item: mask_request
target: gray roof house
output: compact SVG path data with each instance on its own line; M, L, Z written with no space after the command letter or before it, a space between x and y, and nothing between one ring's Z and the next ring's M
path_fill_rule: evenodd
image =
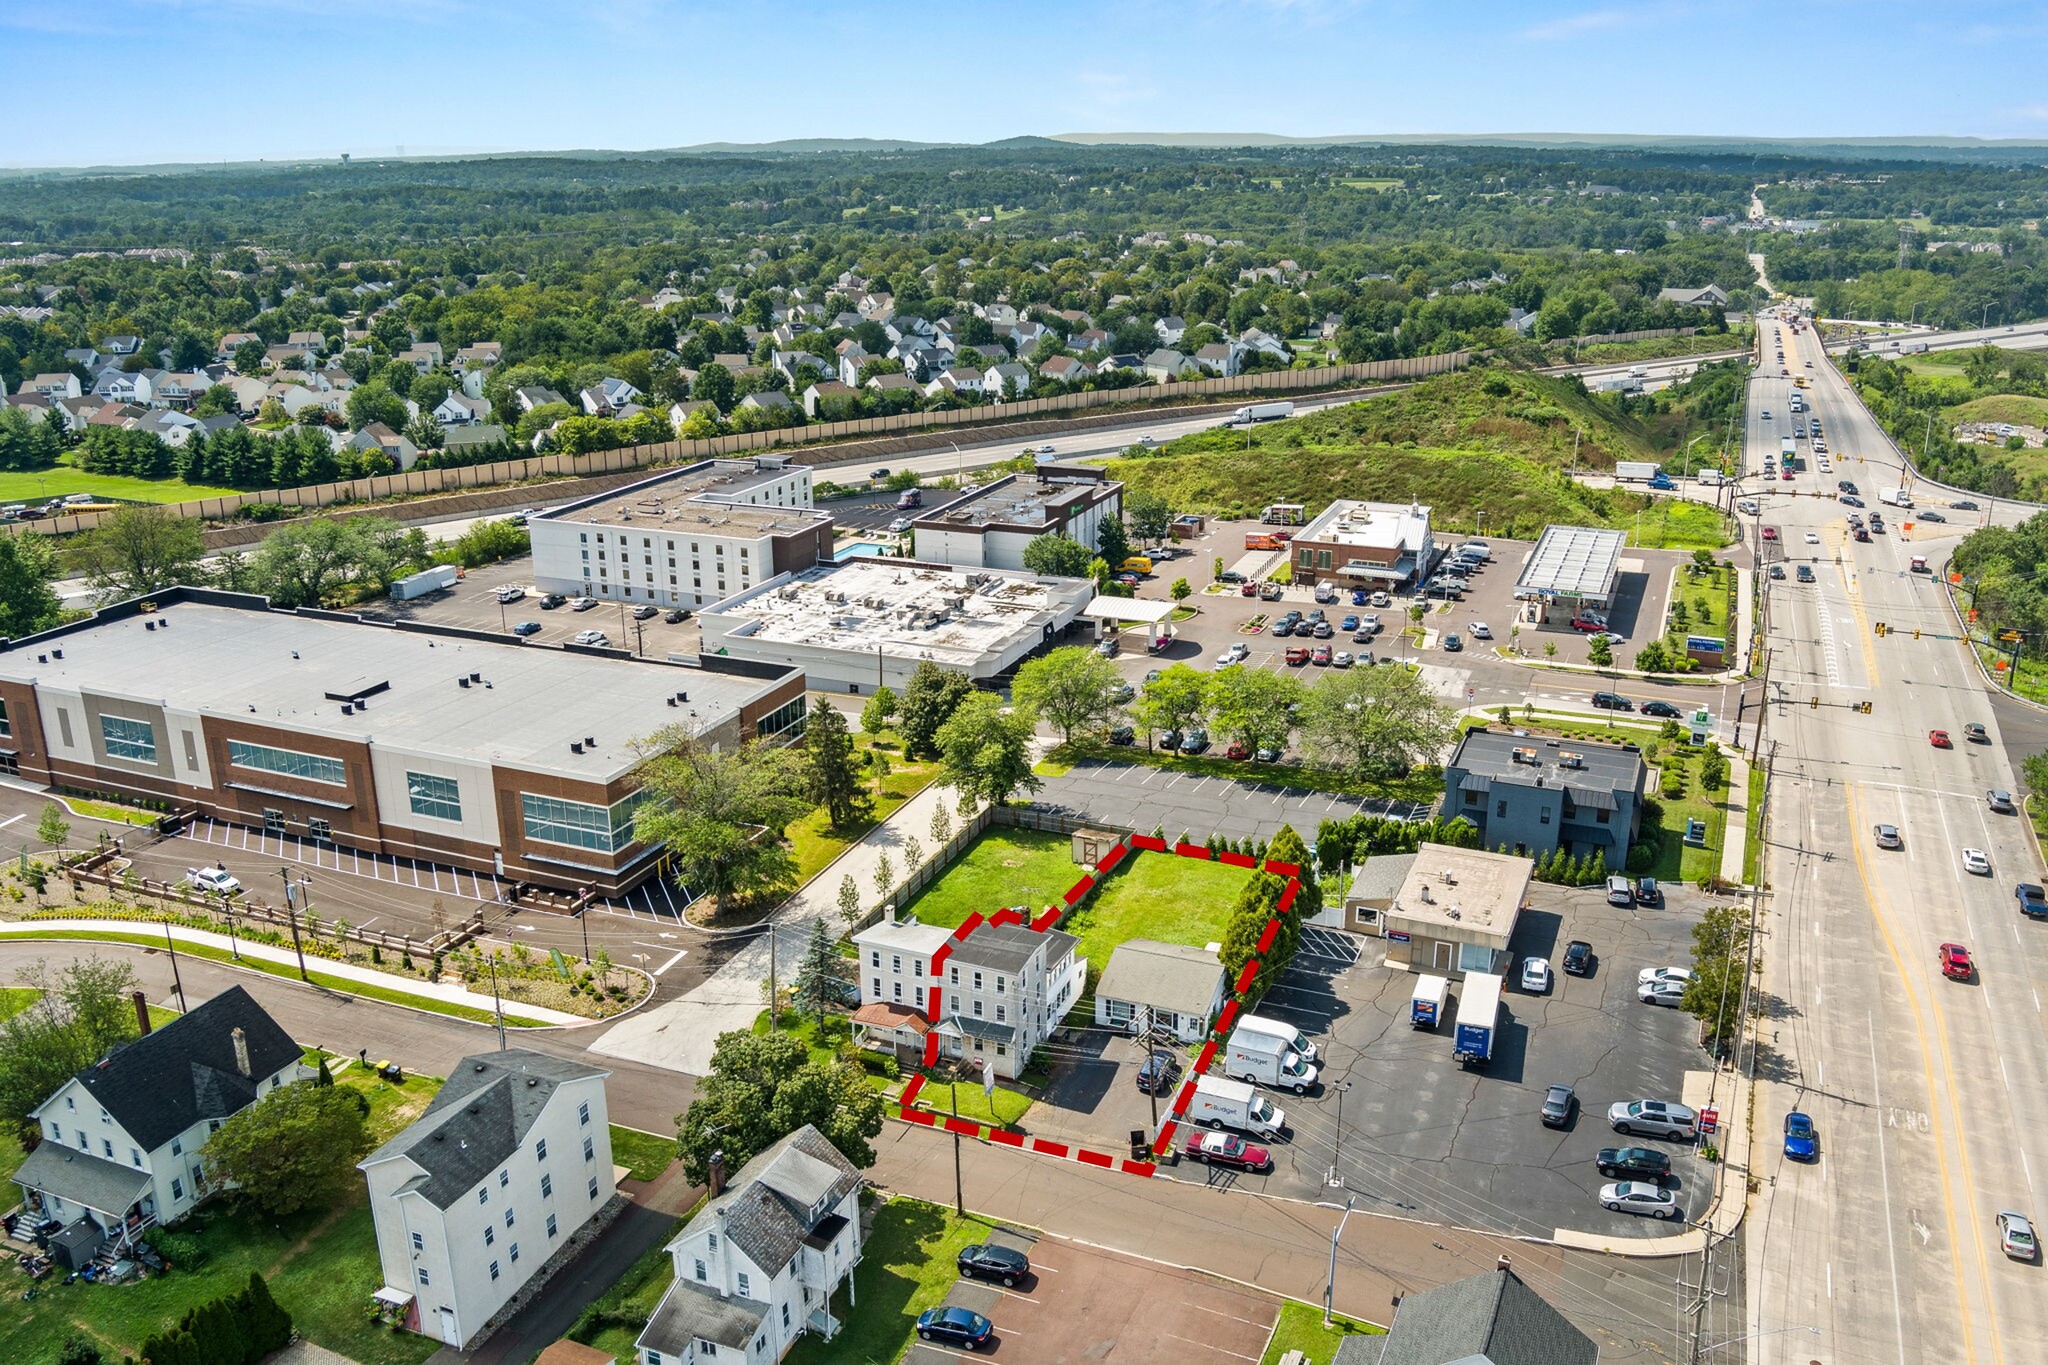
M550 1272L578 1229L609 1206L616 1190L603 1082L609 1073L577 1061L521 1048L469 1056L459 1063L421 1117L358 1164L365 1176L385 1283L374 1299L412 1330L460 1349L477 1340L523 1285Z
M1479 827L1481 848L1539 857L1561 848L1576 858L1602 853L1608 869L1623 869L1629 847L1639 833L1648 768L1636 745L1547 739L1482 728L1467 732L1445 767L1444 818L1461 817Z
M1388 1333L1382 1338L1359 1336L1347 1337L1335 1356L1335 1365L1597 1365L1599 1350L1597 1344L1518 1278L1504 1260L1495 1270L1401 1298Z
M807 1332L831 1340L842 1327L831 1311L832 1296L844 1285L852 1307L853 1271L862 1257L858 1194L863 1182L856 1168L813 1126L805 1125L753 1157L735 1174L727 1190L708 1202L668 1245L675 1278L636 1342L636 1358L645 1365L680 1365L735 1353L752 1365L778 1360Z
M1683 306L1722 308L1727 305L1728 297L1718 285L1709 284L1701 288L1681 287L1668 287L1659 290L1658 300Z
M1188 1043L1205 1038L1225 997L1226 977L1216 952L1207 948L1172 944L1146 939L1131 939L1115 948L1096 985L1095 1019L1098 1026L1136 1031L1146 1028L1169 1031Z

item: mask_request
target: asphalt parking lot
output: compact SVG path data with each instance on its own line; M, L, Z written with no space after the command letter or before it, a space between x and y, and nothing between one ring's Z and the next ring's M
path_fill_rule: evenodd
M1186 829L1198 842L1212 832L1231 837L1269 838L1285 823L1308 838L1323 819L1344 819L1357 812L1406 816L1414 806L1408 802L1293 789L1266 782L1239 780L1093 758L1080 760L1066 775L1047 777L1033 804L1039 807L1145 831L1161 826L1170 840Z
M1498 1232L1547 1237L1560 1227L1621 1236L1655 1236L1680 1226L1600 1209L1594 1155L1600 1147L1641 1145L1667 1152L1687 1216L1698 1216L1711 1192L1709 1174L1684 1143L1618 1136L1604 1120L1609 1103L1642 1098L1679 1100L1687 1071L1705 1066L1691 1018L1635 999L1639 968L1687 963L1691 931L1704 897L1673 887L1663 907L1609 908L1598 891L1537 886L1517 928L1498 1050L1486 1067L1467 1070L1451 1059L1453 1004L1436 1031L1413 1030L1407 1018L1415 976L1383 967L1384 943L1363 938L1355 964L1303 953L1258 1010L1294 1022L1311 1035L1322 1055L1324 1085L1311 1096L1274 1095L1289 1119L1290 1141L1276 1146L1276 1169L1262 1184L1271 1193L1311 1199L1333 1197L1324 1182L1333 1169L1362 1207ZM1536 1115L1547 1085L1573 1084L1579 1105L1567 1129L1546 1129ZM1555 981L1548 995L1528 995L1519 986L1521 961L1532 953L1552 960ZM1556 971L1565 943L1575 937L1594 945L1595 970L1583 979Z
M416 621L505 634L524 620L540 624L540 631L526 638L530 645L561 645L586 628L604 631L613 646L660 659L671 653L697 654L701 638L694 620L669 625L659 615L640 622L631 618L629 604L607 601L580 613L565 606L545 610L534 587L532 558L524 556L468 571L452 590L409 601L385 601L363 609L362 614L369 619ZM510 603L499 603L496 594L504 586L522 587L527 595Z
M980 1280L957 1280L945 1303L981 1313L995 1328L988 1349L971 1354L933 1343L915 1343L905 1358L906 1365L947 1365L955 1360L991 1357L1055 1365L1112 1360L1122 1365L1181 1365L1259 1360L1278 1318L1279 1300L1250 1288L1192 1271L1158 1264L1097 1247L999 1228L989 1239L1029 1255L1033 1272L1025 1282L1008 1290Z

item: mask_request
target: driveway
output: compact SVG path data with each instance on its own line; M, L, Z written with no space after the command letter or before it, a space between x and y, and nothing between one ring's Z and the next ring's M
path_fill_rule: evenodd
M1083 759L1063 776L1047 778L1033 805L1144 832L1161 826L1170 840L1186 829L1197 842L1214 832L1230 837L1271 838L1284 823L1309 838L1323 819L1344 819L1356 813L1405 815L1412 803L1284 788L1274 784L1192 774L1105 759Z

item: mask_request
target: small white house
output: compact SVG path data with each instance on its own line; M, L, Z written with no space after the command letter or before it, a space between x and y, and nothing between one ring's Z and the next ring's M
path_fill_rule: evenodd
M125 1247L150 1226L182 1217L215 1189L200 1158L203 1145L224 1120L270 1092L313 1074L301 1065L302 1048L238 985L175 1020L118 1049L92 1068L75 1075L30 1113L43 1137L10 1179L21 1187L24 1208L37 1219L62 1225L50 1241L59 1259L78 1269L109 1245Z
M551 1269L550 1263L577 1230L607 1206L616 1195L604 1083L609 1073L579 1062L521 1048L465 1057L418 1120L359 1163L367 1182L384 1282L375 1299L416 1332L462 1350L472 1343L522 1286Z
M1204 1040L1225 998L1226 976L1216 953L1208 949L1133 938L1115 948L1096 986L1095 1021L1098 1026L1130 1031L1165 1031L1190 1044Z
M675 1279L635 1344L640 1365L759 1365L780 1360L807 1331L830 1341L843 1325L830 1312L832 1295L844 1284L853 1307L853 1272L862 1257L858 1194L863 1182L854 1166L814 1127L807 1124L755 1156L737 1174L727 1190L709 1202L669 1244Z

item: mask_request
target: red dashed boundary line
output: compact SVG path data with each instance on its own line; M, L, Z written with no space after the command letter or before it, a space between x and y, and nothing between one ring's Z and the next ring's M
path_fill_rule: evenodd
M896 1117L905 1122L1040 1155L1147 1178L1157 1174L1157 1158L1171 1151L1177 1129L1194 1097L1195 1078L1208 1072L1265 966L1265 958L1280 930L1279 914L1268 920L1251 957L1245 964L1196 1061L1176 1095L1147 1160L1136 1160L1014 1133L914 1107L925 1082L924 1074L913 1075L899 1096ZM1064 894L1059 905L1049 907L1027 925L1040 934L1054 927L1133 851L1153 852L1245 868L1260 868L1287 880L1276 909L1281 915L1290 910L1300 891L1300 866L1228 851L1214 855L1206 845L1168 842L1153 836L1132 834L1117 842L1093 871L1080 877ZM934 978L956 947L984 925L1027 924L1022 912L1007 907L989 916L972 913L932 958ZM936 1064L940 1037L933 1031L926 1036L922 1065L928 1069ZM942 992L930 991L926 1014L933 1025L940 1021Z

